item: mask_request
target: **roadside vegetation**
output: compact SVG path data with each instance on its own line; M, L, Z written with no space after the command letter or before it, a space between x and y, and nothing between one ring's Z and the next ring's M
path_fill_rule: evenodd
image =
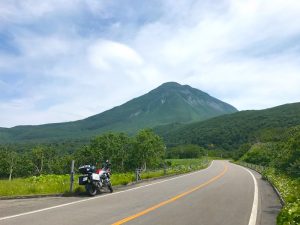
M70 189L70 175L43 175L39 176L34 176L26 178L16 178L10 181L8 180L0 180L0 196L14 196L33 195L56 194L64 193Z
M16 178L10 181L8 180L0 180L0 196L15 196L34 195L57 194L64 194L68 195L70 188L70 175L66 174L67 175L46 175L34 176L26 178ZM145 171L141 173L142 180L146 179L159 177L167 175L181 174L205 168L208 166L211 160L205 157L201 158L195 159L169 159L165 160L166 168L160 168ZM112 173L111 180L113 185L125 185L136 181L135 172L128 172L126 173ZM79 174L75 175L74 189L76 193L80 193L84 192L84 187L78 185L78 178Z
M275 186L279 191L284 200L285 204L277 219L277 225L293 225L300 224L300 126L296 126L285 130L286 131L280 133L269 130L263 133L263 138L261 138L261 142L251 145L247 144L248 148L247 152L239 159L244 162L254 164L266 168L262 172L263 176Z
M273 168L268 168L264 173L264 175L279 191L284 200L285 204L277 219L277 224L288 225L293 225L300 224L300 178L297 178L291 177L283 173L281 173L277 171Z

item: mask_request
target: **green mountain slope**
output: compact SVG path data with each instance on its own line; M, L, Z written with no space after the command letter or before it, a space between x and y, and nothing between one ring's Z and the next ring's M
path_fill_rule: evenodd
M300 124L300 103L294 103L263 110L259 110L243 111L235 113L229 115L225 115L201 122L198 122L186 125L175 125L173 130L170 132L170 124L166 127L162 126L154 130L163 137L169 146L175 146L181 144L196 144L208 148L231 150L236 150L241 145L245 143L256 143L262 141L268 141L268 139L280 138L283 130Z
M6 142L27 141L37 141L41 142L74 138L85 139L102 132L111 131L122 131L131 134L135 133L137 130L148 127L152 128L156 126L177 122L182 123L188 123L196 121L201 121L224 114L232 113L237 111L234 107L217 99L212 97L201 91L193 88L187 85L181 85L174 82L170 82L164 84L144 95L134 99L122 105L88 118L82 120L71 122L41 125L37 126L18 126L13 128L0 130L0 139L2 143Z

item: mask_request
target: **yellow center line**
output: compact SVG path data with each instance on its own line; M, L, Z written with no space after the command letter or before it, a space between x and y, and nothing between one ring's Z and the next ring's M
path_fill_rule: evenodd
M225 165L224 168L224 170L218 175L209 180L204 183L189 190L173 197L156 205L153 206L131 216L127 217L112 224L113 225L120 225L125 223L142 216L156 209L173 202L181 198L206 186L220 178L226 173L228 169L227 165Z

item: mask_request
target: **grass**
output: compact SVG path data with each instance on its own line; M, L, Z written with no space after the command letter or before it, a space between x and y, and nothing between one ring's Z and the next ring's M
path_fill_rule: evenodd
M35 176L27 178L16 178L11 181L5 180L0 180L0 196L17 196L32 195L55 194L69 194L70 184L70 175L42 175L40 176ZM180 174L189 172L205 168L209 165L210 161L206 158L202 158L198 159L170 159L166 160L168 165L165 173L164 169L146 171L141 173L141 178L144 179L159 177L166 175ZM125 185L135 181L135 173L113 173L111 176L111 181L113 186L118 185ZM75 192L84 192L84 187L78 185L78 177L79 175L75 175L74 188Z
M277 224L280 225L295 225L300 224L300 178L294 178L281 173L276 172L274 168L268 168L268 169L264 171L263 175L273 184L274 184L281 194L285 202L285 204L278 216L277 219Z
M14 196L23 195L50 194L65 193L70 187L70 175L43 175L38 177L34 176L29 178L16 178L11 181L5 180L0 180L0 196Z
M135 177L134 173L115 173L114 175L114 172L111 176L111 181L113 186L118 185L125 185L134 181L135 181Z

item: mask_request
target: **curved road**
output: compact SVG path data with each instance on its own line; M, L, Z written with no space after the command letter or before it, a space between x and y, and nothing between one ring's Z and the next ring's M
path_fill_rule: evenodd
M185 175L143 183L131 188L120 190L111 194L104 194L91 198L87 197L51 198L12 200L0 200L0 224L44 225L57 225L108 224L144 224L181 225L185 224L192 225L196 224L205 225L270 225L275 224L276 218L281 206L279 200L270 185L261 179L260 175L237 165L232 164L226 161L214 161L209 168Z

